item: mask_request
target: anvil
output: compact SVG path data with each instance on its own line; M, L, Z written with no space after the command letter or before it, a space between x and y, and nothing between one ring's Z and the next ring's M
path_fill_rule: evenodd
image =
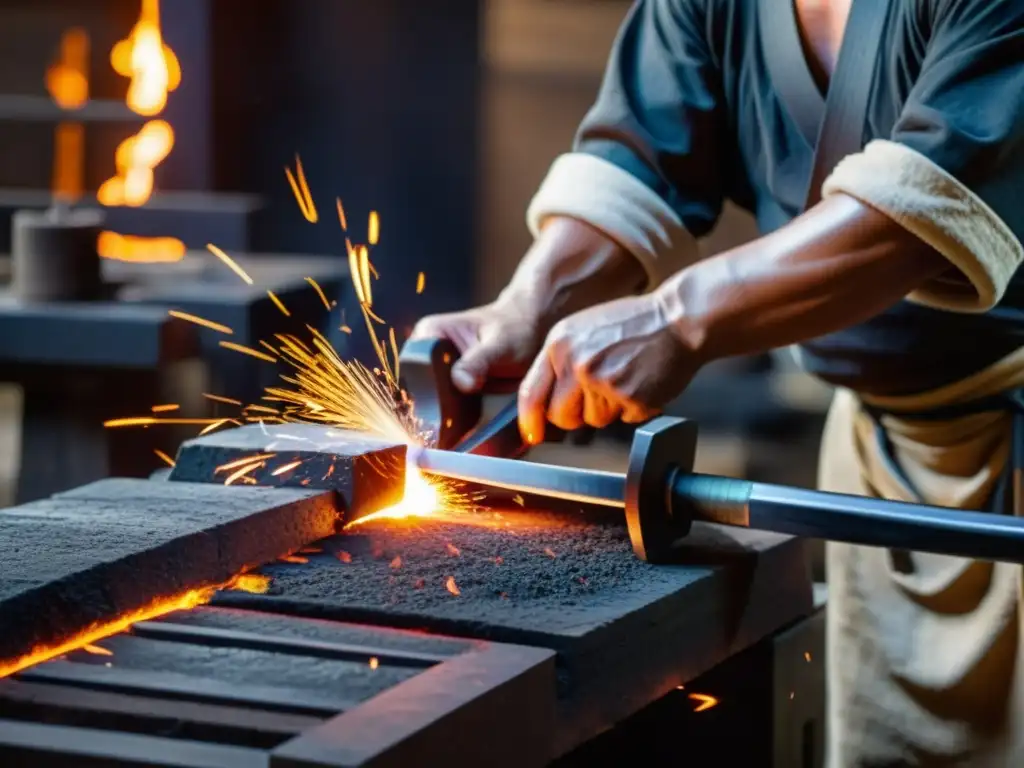
M456 353L446 342L417 341L407 347L402 359L440 362L444 369L431 377L446 389L445 397L432 399L426 388L416 387L416 405L449 426L443 445L455 449L409 448L409 461L427 474L540 496L624 509L634 552L649 563L669 561L674 544L687 535L694 520L870 546L910 549L980 559L1024 563L1024 519L924 505L793 488L693 473L698 427L690 420L667 417L657 418L636 430L626 474L545 465L494 456L495 450L479 451L479 447L509 447L517 456L523 452L511 430L518 431L513 404L492 422L474 431L468 414L480 412L475 406L465 407L446 377ZM454 424L485 439L467 444L450 427Z

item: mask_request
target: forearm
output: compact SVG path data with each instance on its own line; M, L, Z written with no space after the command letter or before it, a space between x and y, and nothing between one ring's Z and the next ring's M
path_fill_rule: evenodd
M509 284L502 293L499 301L512 303L524 309L531 316L537 317L542 326L549 328L564 317L591 306L635 293L641 290L646 280L646 274L640 262L627 250L590 225L568 217L553 217L546 222L535 243L524 257Z
M682 270L657 291L680 339L701 358L707 360L783 347L852 326L882 312L951 266L947 260L885 215L844 195L835 195L777 232Z

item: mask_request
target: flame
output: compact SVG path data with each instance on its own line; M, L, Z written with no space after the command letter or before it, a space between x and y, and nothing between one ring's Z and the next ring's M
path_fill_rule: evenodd
M174 132L170 124L163 120L151 120L146 122L137 134L122 141L117 148L115 155L116 175L102 184L97 193L97 199L102 205L139 207L146 203L152 195L154 180L154 168L168 156L174 144Z
M128 37L118 42L111 51L110 62L116 72L131 80L126 100L128 105L135 113L145 116L155 116L165 108L168 94L180 85L181 75L180 66L175 54L163 41L160 22L159 0L142 0L141 16Z
M72 28L62 35L57 61L46 70L45 77L46 88L51 97L62 109L69 110L81 109L87 102L89 97L88 63L90 46L89 34L82 28Z
M147 118L160 114L166 105L168 93L179 86L181 78L180 65L174 53L163 41L160 23L159 0L143 0L140 17L128 36L113 47L110 56L111 65L118 74L131 79L125 101L132 111ZM165 120L148 120L137 133L121 142L115 152L116 175L101 184L96 198L102 205L140 207L151 198L154 186L154 170L168 155L174 146L175 136L172 127ZM150 263L166 263L180 261L185 255L185 245L180 239L169 237L146 238L103 231L100 237L99 252L102 257L122 261Z
M62 35L58 59L45 72L45 87L53 100L61 109L74 110L82 108L88 102L89 92L88 65L90 42L87 32L79 27L67 31ZM81 197L84 187L84 156L85 134L83 125L78 122L60 122L55 129L55 147L53 169L53 190L55 198L71 203Z
M144 237L125 235L110 231L102 231L99 236L97 245L99 255L104 258L123 262L146 263L175 263L184 258L187 249L181 240L171 237Z

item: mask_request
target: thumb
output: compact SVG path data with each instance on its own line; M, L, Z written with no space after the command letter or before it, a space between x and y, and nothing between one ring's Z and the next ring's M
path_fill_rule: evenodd
M452 381L459 390L467 394L477 393L484 386L494 365L507 351L506 346L500 339L492 338L480 342L469 348L453 366L452 371Z

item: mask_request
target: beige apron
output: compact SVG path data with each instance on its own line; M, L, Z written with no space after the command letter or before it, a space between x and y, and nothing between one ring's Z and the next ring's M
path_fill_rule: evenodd
M869 766L1024 766L1024 665L1018 663L1023 644L1020 630L1021 566L831 543L826 550L829 586L827 653L829 688L829 767L834 768ZM897 460L926 503L969 509L983 508L1010 455L1012 414L1009 409L932 422L881 417ZM916 495L894 473L878 445L875 422L851 392L838 391L830 411L822 445L818 484L824 490L913 501ZM1024 386L1024 348L971 378L926 394L910 397L865 399L866 404L892 411L926 411Z

